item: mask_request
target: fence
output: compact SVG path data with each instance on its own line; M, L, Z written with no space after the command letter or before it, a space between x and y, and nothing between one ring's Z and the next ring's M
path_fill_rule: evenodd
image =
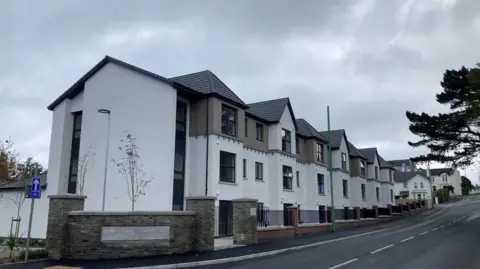
M257 203L257 209L256 213L257 217L257 227L289 226L292 224L291 215L286 207L284 210L272 210L267 206L262 203ZM298 224L311 223L331 223L331 207L319 206L317 210L303 210L298 206ZM334 212L336 220L352 220L360 218L375 218L375 210L371 209L363 208L358 211L353 208L345 207L341 209L336 208ZM382 215L389 215L388 208L382 208Z

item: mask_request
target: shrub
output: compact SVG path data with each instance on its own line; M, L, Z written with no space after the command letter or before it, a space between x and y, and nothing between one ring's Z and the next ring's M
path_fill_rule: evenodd
M44 259L48 258L48 254L47 250L43 249L30 249L29 252L28 258L31 259ZM22 260L24 260L25 256L25 250L22 250L20 253L19 258Z
M441 189L436 191L436 197L438 197L439 203L444 203L448 201L450 197L450 193L448 189Z

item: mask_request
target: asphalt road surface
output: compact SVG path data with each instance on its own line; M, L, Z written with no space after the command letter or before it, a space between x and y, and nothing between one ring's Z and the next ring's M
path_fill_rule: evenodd
M366 269L377 268L400 269L480 269L480 200L474 199L469 199L447 205L442 213L423 221L373 234L320 245L316 247L261 259L253 259L242 262L201 267L198 268L221 269L283 269L300 268L305 269L309 268L322 269Z

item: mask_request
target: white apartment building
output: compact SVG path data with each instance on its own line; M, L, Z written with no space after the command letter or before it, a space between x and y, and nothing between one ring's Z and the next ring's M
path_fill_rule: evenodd
M286 98L246 104L214 74L208 70L172 78L166 78L107 56L47 107L53 114L47 187L49 194L78 192L79 161L88 150L92 152L84 189L86 197L85 210L101 210L105 161L108 169L104 210L131 210L126 181L111 160L119 160L125 156L118 148L128 131L135 139L145 176L153 179L136 203L135 210L183 210L186 196L208 195L217 197L217 236L231 234L232 210L231 200L237 198L256 198L261 207L281 214L270 214L268 218L269 225L284 225L287 220L284 209L292 205L299 206L301 220L307 222L323 221L318 213L331 207L331 189L328 168L327 142L328 133L318 131L304 119L296 119L290 101ZM331 133L332 153L334 205L337 218L352 217L355 208L385 207L394 203L393 188L394 169L382 159L375 148L359 150L348 140L345 130L335 130ZM38 208L45 218L48 208ZM39 227L38 238L45 228ZM109 142L107 158L107 133Z
M394 190L396 198L404 198L408 199L417 200L428 199L432 197L432 186L430 181L425 173L421 172L398 172L396 173Z

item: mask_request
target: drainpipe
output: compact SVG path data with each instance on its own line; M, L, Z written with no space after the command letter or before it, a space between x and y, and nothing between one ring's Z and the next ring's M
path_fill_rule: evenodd
M205 168L206 168L205 175L205 195L208 195L208 184L209 164L209 133L208 129L209 125L209 108L210 98L207 97L207 103L206 122L205 130L206 138L206 152L205 161L206 159Z

